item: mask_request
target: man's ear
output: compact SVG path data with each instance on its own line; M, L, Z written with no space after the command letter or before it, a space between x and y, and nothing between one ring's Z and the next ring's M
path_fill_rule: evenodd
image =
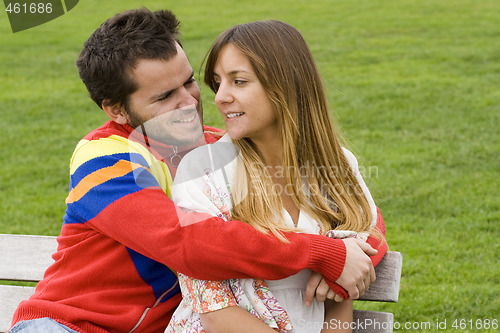
M119 124L123 125L128 123L128 115L124 107L119 103L112 105L108 104L109 100L104 100L102 104L102 108L109 118L113 121Z

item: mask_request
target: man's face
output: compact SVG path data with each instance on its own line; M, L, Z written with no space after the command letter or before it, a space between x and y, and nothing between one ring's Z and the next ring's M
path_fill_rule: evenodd
M181 47L177 44L177 55L168 60L156 59L140 59L132 70L132 76L138 86L137 90L129 96L127 115L128 124L153 139L169 145L178 146L191 144L200 139L203 134L202 123L202 109L200 89L194 78L194 73L184 52Z

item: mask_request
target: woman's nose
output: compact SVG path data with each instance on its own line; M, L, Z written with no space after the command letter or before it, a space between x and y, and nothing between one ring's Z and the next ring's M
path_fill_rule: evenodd
M215 103L218 105L229 102L232 100L232 96L229 89L228 88L225 84L221 83L219 86L217 91L215 95Z

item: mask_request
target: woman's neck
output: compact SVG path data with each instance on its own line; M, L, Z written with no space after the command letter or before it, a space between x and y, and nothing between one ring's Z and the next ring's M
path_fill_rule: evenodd
M281 140L268 140L264 142L254 142L263 159L263 161L272 178L275 188L277 187L282 199L283 206L290 216L295 226L297 226L300 212L299 208L296 205L291 195L287 190L289 185L286 180L283 168L283 148L281 144Z
M263 159L264 164L268 167L274 168L282 165L282 158L283 152L281 142L278 138L274 140L261 140L263 141L252 140Z

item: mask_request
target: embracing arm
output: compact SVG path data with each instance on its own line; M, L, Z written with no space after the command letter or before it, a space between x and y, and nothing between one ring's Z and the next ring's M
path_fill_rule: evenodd
M334 333L332 332L352 333L353 310L353 304L352 300L345 301L340 303L330 300L325 301L325 322L321 331L321 333Z
M257 318L247 311L238 306L232 306L219 310L200 314L203 326L207 333L230 333L234 332L247 333L276 333L276 331Z
M200 213L183 213L160 191L152 189L143 189L150 192L133 194L125 207L113 209L111 221L131 221L121 226L107 229L107 233L111 234L127 246L176 270L196 278L207 280L223 280L231 278L247 278L280 279L292 275L305 268L309 268L325 277L330 286L343 274L348 272L343 272L346 255L346 248L343 241L328 238L323 236L294 233L285 234L291 242L284 244L272 235L266 235L256 230L248 224L237 221L224 222L222 219L208 216L202 221L182 227L179 223L179 218L185 220L190 218L199 221ZM355 276L346 285L340 284L348 290L356 287ZM144 198L149 203L158 203L149 209L143 210ZM387 248L381 248L376 258L383 256ZM361 262L351 262L352 265L368 265ZM231 265L227 265L227 257L233 258ZM349 252L357 249L349 248ZM358 252L364 252L359 247Z
M234 280L216 281L211 281L194 279L183 274L179 274L178 277L183 299L183 303L182 307L189 307L193 312L198 313L202 323L203 329L209 333L212 332L272 332L272 329L256 316L257 312L250 313L247 307L254 304L249 298L247 300L242 288L238 298L233 292L234 288L242 287L239 281ZM178 319L174 313L174 322L182 322L183 315Z
M285 244L272 235L263 234L247 224L239 221L224 222L222 219L199 213L183 213L159 188L146 188L119 199L106 208L105 216L95 218L92 222L95 227L126 246L175 270L196 278L207 280L223 280L231 278L247 278L280 279L292 275L305 268L309 268L334 281L338 279L342 272L346 255L344 243L340 240L329 239L323 236L291 233L285 235L290 242ZM184 221L191 219L197 222L182 227L178 220ZM232 258L230 266L227 262L227 257Z

